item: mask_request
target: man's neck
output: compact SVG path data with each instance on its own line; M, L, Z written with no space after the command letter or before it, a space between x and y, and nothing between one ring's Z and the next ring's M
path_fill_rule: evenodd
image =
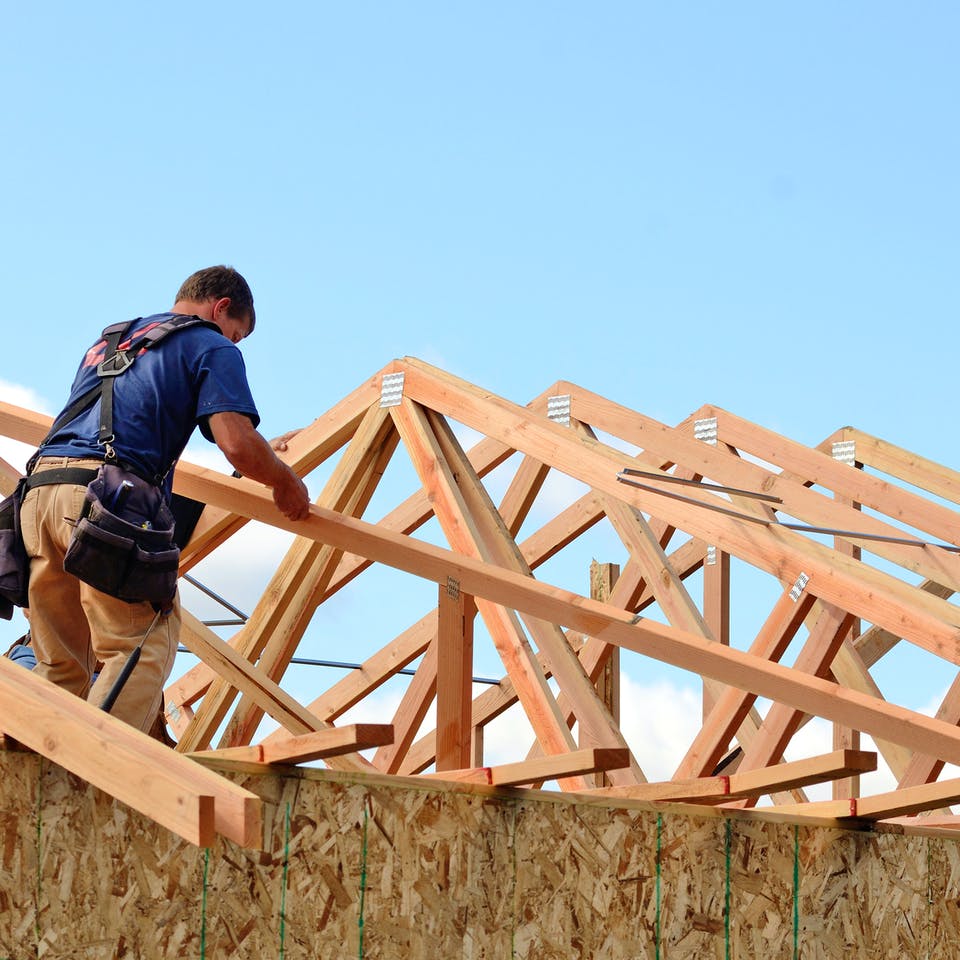
M186 300L180 300L175 303L172 309L173 313L198 316L202 319L213 321L213 301L198 302Z

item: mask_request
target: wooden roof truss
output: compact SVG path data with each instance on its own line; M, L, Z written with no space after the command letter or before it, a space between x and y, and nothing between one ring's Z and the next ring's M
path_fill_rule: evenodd
M331 768L504 785L541 785L639 799L747 807L769 797L773 816L954 825L948 804L960 801L960 779L938 780L946 764L960 764L960 612L951 598L960 585L960 473L848 427L810 448L710 405L673 427L563 381L521 407L413 358L392 362L297 435L284 455L302 477L323 466L327 479L308 520L293 525L279 516L265 488L184 462L177 468L177 492L208 504L182 557L182 574L216 550L231 550L231 536L253 519L297 534L245 624L227 641L185 609L182 641L200 661L166 689L168 720L178 739L177 754L281 764L321 760ZM437 584L436 603L361 665L303 704L282 688L319 608L378 563ZM649 783L618 723L618 675L622 650L653 658L702 678L703 723L667 782ZM71 757L84 751L80 734L64 742L62 717L37 706L26 730L10 685L19 675L0 668L0 730L137 806L121 769L96 772ZM187 779L168 798L175 809L197 811L184 836L208 843L212 829L249 844L259 828L255 801ZM874 675L903 641L929 653L944 670L931 676L930 692L954 678L934 718L885 700ZM576 550L588 529L607 523L623 548L616 565L595 565L590 597L546 582L534 575L548 560ZM769 612L753 636L731 636L732 560L761 573L774 588ZM483 728L518 703L536 736L507 764L483 764ZM375 523L364 517L393 458L406 454L420 488ZM339 726L337 720L408 668L413 673L394 716ZM810 716L834 723L834 752L784 763L784 754ZM539 495L554 471L580 482L583 492L531 530ZM50 419L10 405L0 405L0 434L35 445ZM472 679L478 624L499 655L504 677L474 697ZM861 797L858 775L876 767L876 754L858 749L860 733L868 734L899 784L891 793ZM73 726L113 741L131 737L71 698L59 697L55 709L73 711ZM154 744L129 762L181 773L186 759ZM182 817L166 815L155 793L139 806L177 830ZM832 800L810 802L802 788L833 780ZM510 478L497 501L484 481L495 471ZM458 440L457 423L481 436L468 452ZM2 484L9 489L18 471L0 461ZM431 521L446 545L417 534ZM262 736L265 713L279 726ZM435 705L436 725L424 722Z

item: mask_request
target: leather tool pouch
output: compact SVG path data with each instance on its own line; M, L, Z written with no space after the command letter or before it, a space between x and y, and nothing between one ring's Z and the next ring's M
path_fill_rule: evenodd
M107 463L100 467L94 479L88 484L83 508L64 558L64 570L103 592L128 602L148 601L160 605L168 604L175 596L178 573L179 550L174 541L174 519L160 488L116 464Z
M26 607L27 601L30 562L22 542L19 518L19 511L23 488L22 480L12 494L0 503L0 618L11 620L14 606Z

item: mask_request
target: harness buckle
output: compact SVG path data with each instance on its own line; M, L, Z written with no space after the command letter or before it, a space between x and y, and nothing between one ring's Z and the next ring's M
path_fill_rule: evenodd
M133 363L136 357L125 351L118 351L111 357L107 358L97 366L97 375L102 378L118 376L126 371Z

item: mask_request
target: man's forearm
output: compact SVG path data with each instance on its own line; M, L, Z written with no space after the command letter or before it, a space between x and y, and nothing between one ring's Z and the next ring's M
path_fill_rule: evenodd
M210 416L210 429L217 444L228 460L240 474L272 488L275 503L284 515L291 519L302 519L309 511L309 501L306 488L290 467L278 458L267 440L258 433L247 416L233 413L221 413Z
M238 474L272 487L283 480L282 473L289 469L276 455L266 440L259 433L255 432L239 449L231 450L229 454L224 450L225 455Z

